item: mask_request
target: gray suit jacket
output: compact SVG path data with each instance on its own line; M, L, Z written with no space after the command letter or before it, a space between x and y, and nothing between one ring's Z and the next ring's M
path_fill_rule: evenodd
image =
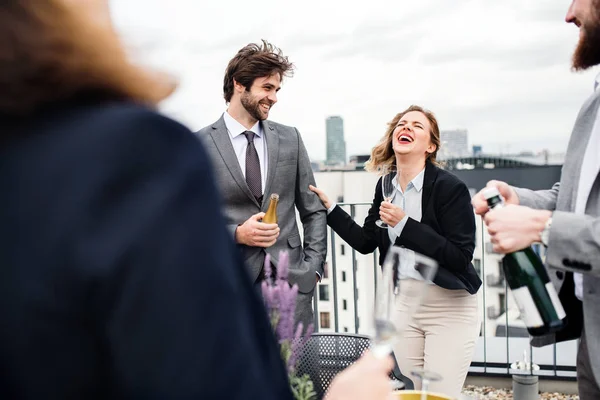
M554 210L546 258L546 263L549 268L550 276L560 293L571 325L576 326L582 322L576 307L581 308L581 303L573 297L574 289L570 273L566 274L557 270L565 270L571 272L582 272L586 274L583 281L584 300L583 305L583 317L588 348L595 376L600 377L600 311L600 175L595 171L596 177L587 202L585 215L578 215L574 213L583 157L594 125L600 104L600 91L593 94L582 107L575 123L568 147L560 181L552 189L543 191L533 191L525 189L516 189L520 200L520 204L539 209ZM561 334L532 339L532 345L537 346L545 345L561 339ZM574 337L563 336L562 340Z
M268 249L240 245L252 279L256 280L262 270L266 251L271 257L276 266L280 250L287 250L290 257L289 283L298 285L300 293L308 293L313 290L316 282L316 271L322 275L327 249L327 231L326 210L316 194L308 189L309 184L316 185L307 152L297 129L268 121L261 122L266 139L268 156L268 170L262 205L258 203L248 187L233 148L223 117L198 132L213 162L217 181L224 203L224 210L229 230L233 236L237 226L245 221L251 216L268 208L270 194L277 192L280 196L277 212L280 235L276 243ZM302 243L297 224L296 208L304 229L304 246Z

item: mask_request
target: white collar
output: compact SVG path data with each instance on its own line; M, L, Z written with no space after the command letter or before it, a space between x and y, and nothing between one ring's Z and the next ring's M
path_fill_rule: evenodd
M411 180L407 186L408 189L412 183L412 185L415 188L418 193L422 190L424 182L424 176L425 168L423 168L420 173ZM399 183L397 179L393 179L393 185L394 185L396 189L398 189Z
M225 111L223 115L224 121L228 131L231 137L234 138L242 134L246 131L251 131L255 133L258 137L262 137L262 132L263 134L262 128L260 122L256 122L254 126L250 129L246 129L243 125L236 120L226 111Z

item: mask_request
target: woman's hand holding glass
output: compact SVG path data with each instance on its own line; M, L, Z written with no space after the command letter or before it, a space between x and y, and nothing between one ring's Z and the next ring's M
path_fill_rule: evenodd
M395 227L405 216L406 214L402 208L388 201L383 201L380 206L380 219L386 224L391 227Z

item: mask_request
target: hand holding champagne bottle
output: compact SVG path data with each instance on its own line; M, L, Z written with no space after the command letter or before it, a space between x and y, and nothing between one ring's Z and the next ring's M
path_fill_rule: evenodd
M269 207L266 213L258 213L252 216L242 224L238 226L235 232L235 236L236 242L247 246L267 248L274 245L279 235L280 230L277 224L277 206L279 198L279 194L271 194Z
M566 326L566 315L555 289L541 260L531 247L527 247L521 250L506 254L503 259L502 264L506 279L521 313L524 322L531 336L537 336L558 331ZM482 192L490 209L504 207L504 201L497 188L489 187Z

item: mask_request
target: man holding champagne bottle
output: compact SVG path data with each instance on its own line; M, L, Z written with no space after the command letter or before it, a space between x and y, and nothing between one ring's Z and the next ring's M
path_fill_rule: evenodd
M281 250L289 251L289 280L291 284L297 284L299 289L296 311L296 321L302 321L305 326L313 321L312 300L316 282L323 273L327 247L327 232L326 211L316 194L308 190L309 185L315 185L309 158L300 134L296 128L286 126L267 120L271 108L277 101L277 96L283 77L291 75L294 67L276 46L264 41L260 44L250 44L242 48L229 63L225 73L223 91L228 107L219 120L199 131L214 166L229 230L242 252L252 280L257 284L264 278L263 265L267 251L275 267ZM277 194L276 221L264 213L272 202L272 194ZM299 232L296 216L296 208L303 226L303 243Z
M538 346L581 337L577 360L577 370L579 393L581 400L600 399L600 153L600 98L600 74L596 79L595 90L582 107L574 126L568 147L560 181L549 190L535 191L511 187L506 182L490 181L487 186L497 188L507 206L490 210L485 197L486 188L473 197L473 203L476 213L484 215L495 251L507 254L524 249L537 241L547 246L546 263L549 268L549 275L559 292L559 296L567 315L567 326L558 332L533 338L532 345ZM582 70L600 64L600 0L573 0L566 16L566 22L575 24L580 30L579 42L573 57L573 69Z

